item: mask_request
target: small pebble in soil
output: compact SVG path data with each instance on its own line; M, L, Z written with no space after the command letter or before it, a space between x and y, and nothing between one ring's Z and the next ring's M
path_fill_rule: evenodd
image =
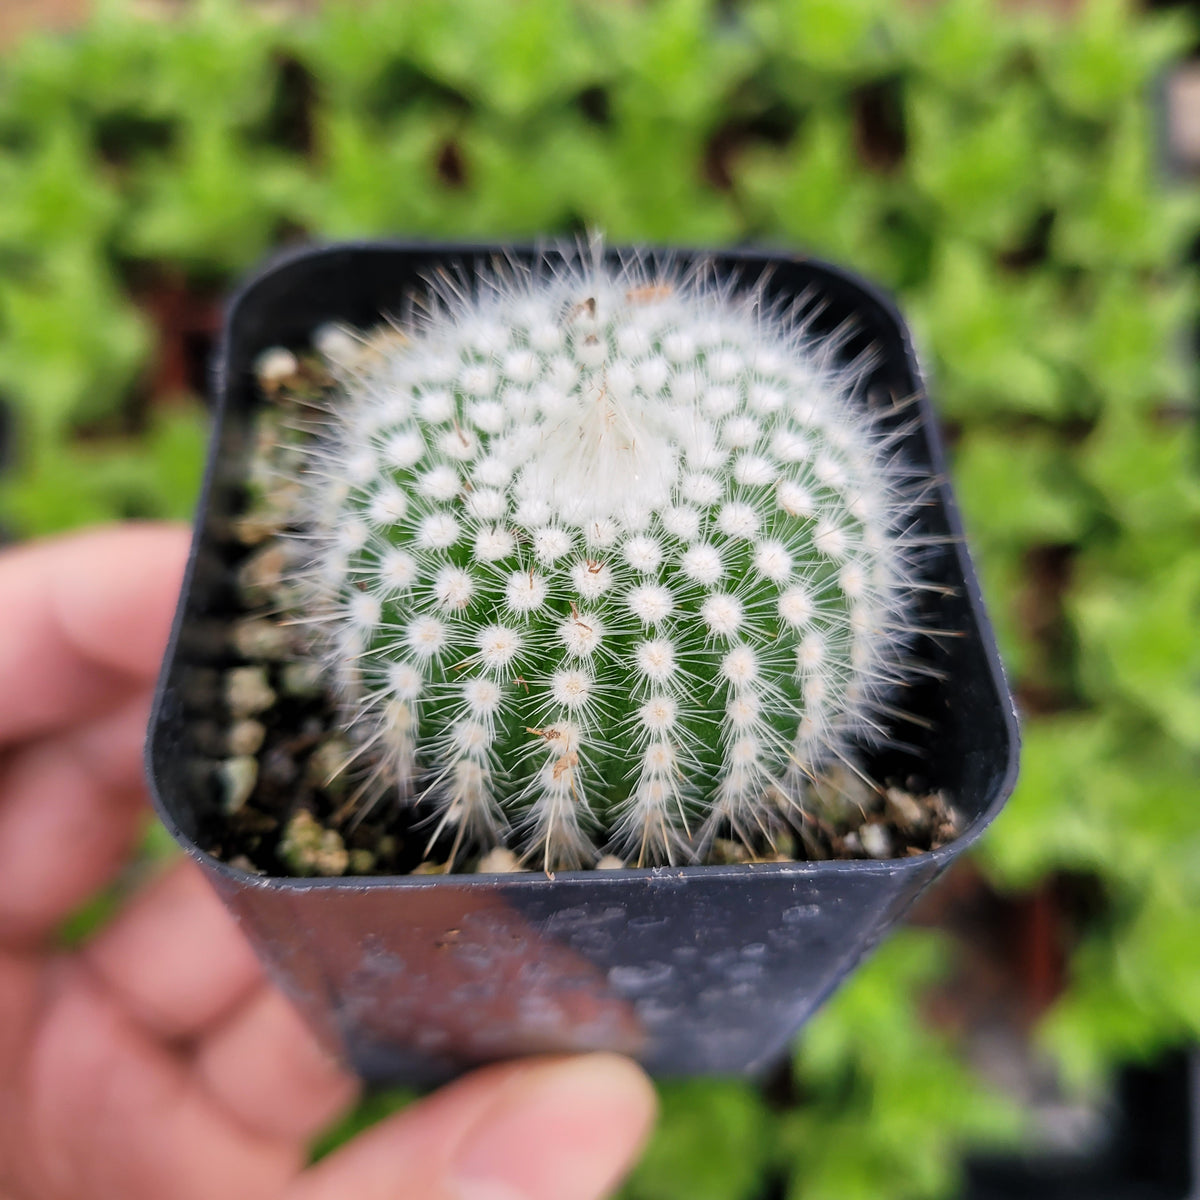
M250 718L245 718L235 722L230 728L227 740L229 752L235 756L256 756L264 743L267 729L261 722Z
M233 646L239 655L250 660L282 660L292 656L294 649L289 628L263 617L249 617L234 623L232 636Z
M872 858L879 859L886 859L892 857L893 852L892 839L885 825L874 823L866 823L860 827L858 834L859 840L865 853Z
M232 758L221 762L218 772L224 795L223 807L225 812L230 814L238 812L245 804L255 789L258 775L258 761L249 755Z
M515 873L524 870L514 852L505 847L498 846L488 851L479 859L476 869L478 873L494 873L498 874Z
M418 864L410 873L414 875L432 875L447 874L447 863L427 860Z
M320 742L309 759L305 776L307 782L323 789L335 798L340 797L345 791L349 781L345 768L354 755L349 741L340 734L332 734Z
M710 852L710 862L726 865L754 863L789 862L796 861L797 846L795 840L786 833L780 833L776 838L775 845L757 854L739 840L731 839L715 839Z
M902 833L917 833L926 828L928 823L928 815L914 796L895 786L885 789L885 804L888 817Z
M290 556L285 546L278 541L270 541L263 545L242 563L237 573L237 582L242 600L251 607L272 603L283 580L283 574L290 560Z
M835 765L813 782L810 791L812 812L836 826L859 819L877 803L877 792L859 773L841 765Z
M225 676L225 700L231 714L235 719L248 717L265 712L275 704L277 693L269 686L267 669L262 666L245 666L231 669Z
M370 850L363 847L349 850L348 874L355 875L363 875L370 874L376 865L376 855Z
M269 393L275 392L295 378L299 371L299 362L293 353L281 347L276 347L267 350L260 354L254 364L255 375L262 389Z
M325 829L308 810L301 809L289 820L278 848L279 854L297 876L340 876L345 874L350 864L350 855L337 831Z
M303 699L320 697L324 689L324 684L320 664L312 661L294 661L284 665L280 674L279 688L284 696Z
M344 327L334 324L327 324L318 328L313 334L313 345L322 358L341 366L349 367L359 362L363 355L364 345L361 339Z
M259 510L247 512L237 517L232 523L231 532L234 540L246 546L256 546L284 531L286 520L279 514Z

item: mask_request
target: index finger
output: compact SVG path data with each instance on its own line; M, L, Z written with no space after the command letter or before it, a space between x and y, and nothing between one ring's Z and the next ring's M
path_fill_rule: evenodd
M39 736L89 716L155 678L167 638L189 543L184 527L154 524L132 524L105 528L20 546L0 553L0 745Z

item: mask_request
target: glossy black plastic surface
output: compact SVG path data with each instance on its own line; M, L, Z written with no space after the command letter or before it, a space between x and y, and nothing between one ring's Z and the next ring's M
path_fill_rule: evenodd
M931 599L937 624L960 633L933 652L946 681L920 686L905 701L932 725L914 756L891 753L870 764L878 777L914 772L951 794L967 822L961 838L937 851L895 861L853 861L489 876L299 879L258 877L221 863L202 850L204 828L219 802L198 765L185 701L190 673L210 666L218 627L228 609L233 561L216 533L232 509L247 450L247 423L257 401L251 364L266 346L306 345L315 327L332 320L370 328L385 314L400 312L432 273L493 261L496 250L376 243L317 248L279 260L247 285L230 307L216 374L217 405L212 457L172 644L165 662L146 755L151 786L162 819L188 852L201 863L274 977L322 1037L365 1078L431 1083L487 1060L534 1052L605 1048L633 1054L659 1075L756 1072L770 1065L802 1023L938 874L994 818L1016 781L1017 735L1013 711L948 486L939 484L922 518L930 533L949 535L929 571L948 591ZM870 344L879 354L867 399L918 397L897 419L918 426L906 437L905 454L944 480L942 453L907 331L889 301L850 274L799 256L733 252L702 257L718 272L751 285L768 270L770 293L816 300L828 329L855 322L847 354ZM505 250L506 261L525 264L557 250Z

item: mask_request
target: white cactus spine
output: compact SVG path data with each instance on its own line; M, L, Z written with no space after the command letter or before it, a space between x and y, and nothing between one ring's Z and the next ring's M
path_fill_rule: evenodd
M522 278L499 273L462 290L446 289L421 321L355 342L339 330L317 339L342 386L326 427L311 445L307 471L311 538L298 579L309 597L314 634L378 784L429 808L439 829L484 849L510 835L519 851L550 869L587 865L609 844L635 864L688 860L719 829L751 843L771 837L788 805L803 806L808 782L876 733L888 695L906 679L918 553L907 474L857 392L866 365L839 362L837 341L818 341L794 313L777 311L757 288L738 293L646 261L615 268L581 258L565 269Z

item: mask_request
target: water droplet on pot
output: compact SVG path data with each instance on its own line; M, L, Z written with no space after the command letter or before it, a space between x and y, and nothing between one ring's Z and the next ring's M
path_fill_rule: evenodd
M609 982L617 989L623 991L638 991L660 986L668 981L674 975L674 969L670 964L659 962L651 962L641 965L624 965L611 968L608 973Z

